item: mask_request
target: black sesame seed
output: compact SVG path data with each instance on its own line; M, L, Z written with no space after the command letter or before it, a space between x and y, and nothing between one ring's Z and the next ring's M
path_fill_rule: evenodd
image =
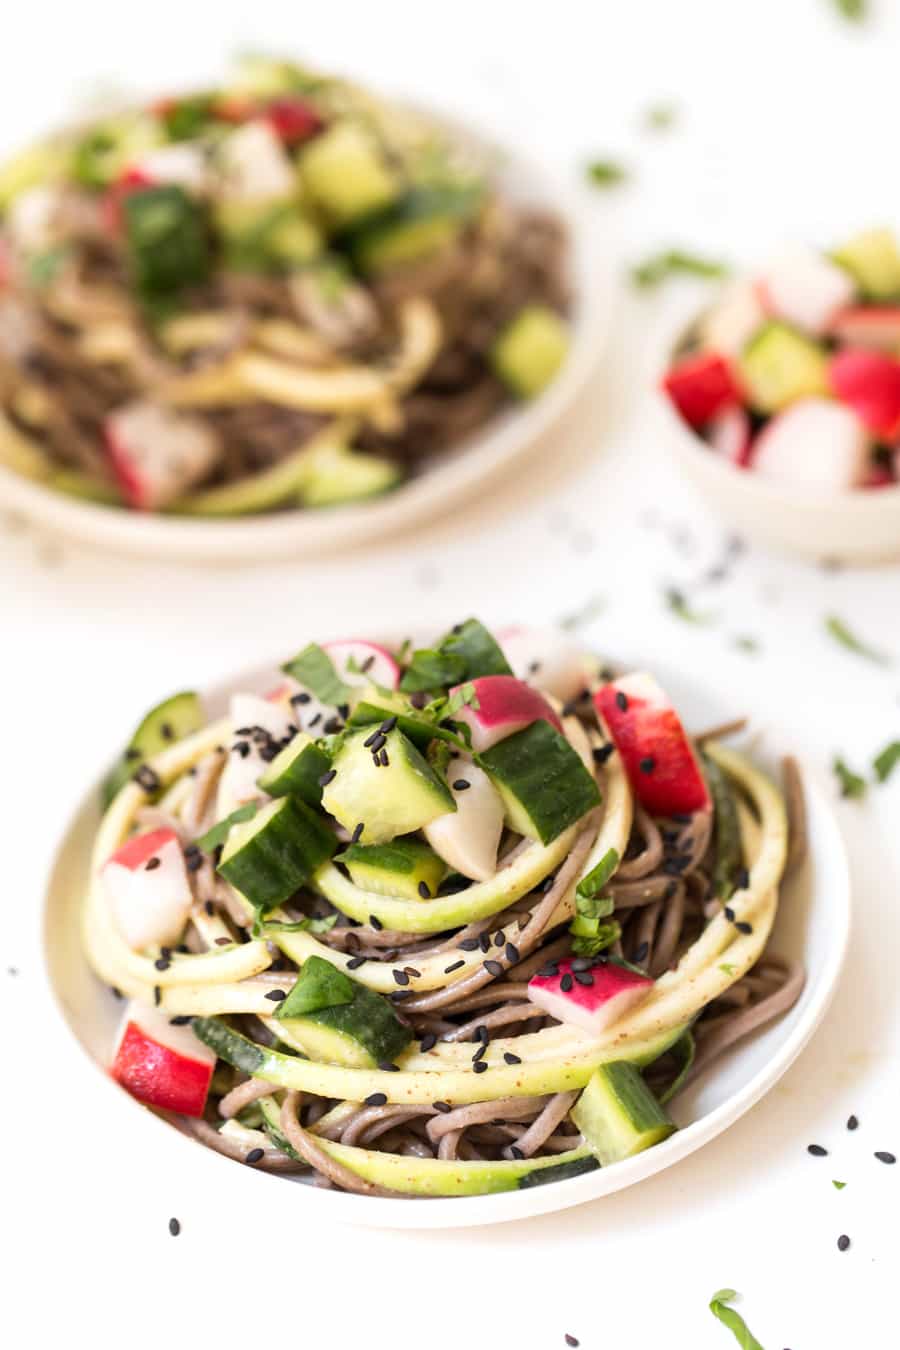
M364 829L364 824L361 822L355 826L351 836L350 844L355 844L359 842Z
M507 943L505 949L505 958L509 964L516 964L519 960L519 952L515 945L511 943Z
M142 752L137 746L131 746L126 749L124 757L127 762L133 762L140 759Z
M461 968L465 965L465 959L460 959L444 969L444 974L450 974Z
M485 1072L489 1066L482 1061L478 1061L473 1063L473 1072L478 1073Z
M749 888L750 880L749 872L746 868L742 868L735 874L735 885L738 890L743 890Z
M378 1068L384 1072L399 1072L400 1070L398 1065L390 1061L380 1061L378 1064Z
M460 792L464 791L471 786L469 781L461 778L454 780L451 786L455 791Z
M558 974L558 964L554 962L549 962L540 968L536 974L541 978L555 978Z
M421 971L409 965L404 967L405 972L409 977L417 978L421 976Z
M579 984L586 987L592 987L594 983L594 977L590 971L580 972L575 972L573 978Z
M639 762L639 769L642 774L649 775L654 771L656 764L655 758L652 756L645 756Z
M629 708L628 699L625 693L620 690L617 691L615 699L617 707L622 711L625 711Z
M746 921L738 921L735 926L738 931L743 934L751 934L753 931L752 925Z
M307 726L310 728L315 727L321 720L322 715L321 712L317 712L313 717L309 719Z
M644 941L638 946L633 955L632 959L635 964L640 964L645 961L649 953L649 941Z
M346 970L356 970L364 964L367 959L363 956L355 956L346 962Z
M410 976L403 970L394 969L392 972L393 979L397 985L404 987L409 985Z
M168 1223L168 1230L171 1236L175 1237L179 1235L181 1231L181 1226L180 1222L176 1217L171 1217Z
M503 967L500 962L493 960L487 960L483 962L483 964L485 970L494 977L498 977L503 974Z
M385 743L385 737L377 727L363 742L364 747L373 749L373 754L376 749L380 750L381 746Z
M478 937L463 940L458 944L460 949L469 952L475 951L480 945Z
M198 871L203 865L204 860L202 854L197 853L186 856L185 863L187 870L192 873Z
M729 906L725 906L723 911L726 919L733 923L736 917L734 909Z
M417 889L419 896L423 899L432 899L432 893L427 883L423 880L418 883Z
M567 1346L574 1348L579 1346L580 1344L579 1340L573 1335L569 1333L566 1333L564 1338Z
M420 1039L420 1049L422 1052L426 1052L432 1049L437 1042L437 1037L435 1033L427 1033Z
M337 705L337 711L340 717L345 720L350 716L350 705L345 702Z
M451 1106L448 1102L439 1100L432 1103L434 1109L439 1112L445 1114L451 1112L453 1108Z
M481 1043L486 1044L489 1040L489 1032L487 1026L481 1023L475 1030L475 1038Z
M153 856L145 863L145 870L151 871L157 869L161 864L161 859L157 856Z
M374 915L369 915L369 925L376 931L383 931L383 923Z
M419 690L412 693L410 697L410 702L411 706L418 710L424 709L428 701L427 692Z
M614 752L614 743L610 742L601 746L593 748L592 755L595 763L599 765L604 765Z
M879 1150L874 1153L874 1157L881 1162L890 1165L896 1164L896 1156L891 1152Z
M566 993L570 992L573 986L573 975L567 971L563 975L560 981L560 988L562 992Z
M822 1157L827 1156L828 1150L823 1146L816 1144L811 1144L807 1146L807 1152L811 1155L817 1157Z
M524 1160L525 1155L522 1149L516 1145L511 1145L509 1150L511 1157L517 1160Z
M379 1092L375 1092L365 1098L365 1105L372 1107L384 1106L387 1102L387 1097L385 1093Z
M208 899L204 903L204 908L207 915L211 917L215 914L213 901Z
M147 793L154 793L159 791L162 785L158 776L148 765L142 765L133 776L134 781Z
M154 965L155 969L161 972L167 970L172 962L166 957L162 956L154 961Z
M333 781L336 776L336 769L331 769L318 778L318 784L323 787L326 786Z
M858 1117L854 1114L850 1114L846 1123L846 1128L851 1131L857 1130L859 1124Z
M264 1156L264 1149L260 1147L256 1147L251 1149L246 1156L245 1161L248 1164L253 1165L262 1160Z
M478 1064L486 1054L488 1047L486 1043L481 1043L473 1055L473 1064Z
M839 1251L844 1252L850 1247L851 1241L848 1235L842 1233L837 1240L837 1246Z
M504 1060L507 1065L517 1065L522 1063L521 1058L511 1052L505 1052L503 1056Z
M490 936L486 933L481 933L478 940L480 948L483 953L487 953L490 949Z
M398 719L397 715L392 715L382 722L379 729L382 735L386 735L396 727Z
M170 1025L177 1026L181 1026L189 1024L192 1020L191 1015L176 1015L169 1019Z
M154 1002L155 1006L159 1006L161 1001L162 993L161 987L158 985L154 985Z
M293 704L305 705L311 701L311 695L307 692L303 691L291 696L289 701Z
M493 936L493 945L498 948L504 946L506 939L505 934L501 929Z
M386 749L382 749L380 755L380 765L383 767L389 767L389 758L388 753Z
M265 998L270 1001L275 1003L279 1003L285 1000L287 996L286 991L277 988L269 991L265 994Z

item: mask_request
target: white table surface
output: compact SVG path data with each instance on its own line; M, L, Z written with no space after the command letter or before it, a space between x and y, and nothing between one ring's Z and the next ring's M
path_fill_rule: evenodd
M846 974L824 1027L781 1085L730 1132L672 1170L624 1193L557 1216L485 1230L428 1235L306 1228L292 1188L239 1214L226 1187L210 1191L186 1159L166 1173L83 1109L89 1072L44 991L38 931L43 867L82 784L158 696L319 636L447 622L476 611L488 621L550 620L604 601L586 636L614 653L655 642L669 664L705 668L718 686L745 680L750 660L760 688L790 714L812 770L825 774L836 749L858 767L900 730L900 568L837 573L749 549L727 582L696 590L694 582L721 554L727 532L676 478L641 399L653 337L670 301L624 294L610 356L590 395L541 451L493 497L415 536L338 561L237 572L156 567L78 552L5 517L0 530L0 618L4 723L0 805L6 861L0 980L6 1063L2 1132L5 1343L27 1348L89 1335L93 1345L241 1345L273 1339L324 1346L483 1347L559 1348L568 1330L586 1347L717 1347L734 1343L705 1307L713 1290L731 1284L765 1350L893 1345L900 1172L873 1161L874 1148L900 1150L897 959L900 936L900 778L839 810L852 857L857 918ZM733 257L792 233L826 240L857 224L897 217L896 78L900 22L886 2L868 27L851 29L825 0L582 2L430 5L403 3L123 5L28 0L3 40L0 141L8 149L115 73L119 83L158 91L217 70L228 50L279 44L484 120L572 170L590 155L623 157L634 167L633 184L597 198L598 232L614 228L630 259L670 242ZM871 665L837 647L822 631L829 611L895 654L893 669ZM664 608L664 585L684 585L714 623L686 626ZM640 111L663 98L679 105L678 127L652 137L640 129ZM739 633L761 640L755 658L733 648ZM804 1153L811 1140L833 1150L818 1163ZM853 1136L842 1125L851 1110L863 1123ZM172 1214L184 1226L176 1241L166 1231Z

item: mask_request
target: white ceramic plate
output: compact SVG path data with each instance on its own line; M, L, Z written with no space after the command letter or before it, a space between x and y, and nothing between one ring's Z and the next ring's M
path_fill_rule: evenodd
M803 961L809 975L803 994L791 1012L730 1052L675 1103L674 1114L682 1128L664 1143L620 1164L564 1181L525 1190L478 1197L424 1200L361 1197L302 1185L292 1193L290 1180L238 1165L174 1130L103 1074L123 1005L91 973L80 947L80 908L88 877L91 845L100 818L97 785L91 787L67 828L50 876L44 919L45 947L50 983L71 1032L94 1064L85 1074L79 1109L102 1118L104 1129L134 1137L134 1156L166 1178L185 1161L185 1150L193 1149L192 1169L208 1169L210 1184L238 1187L257 1213L268 1203L293 1203L323 1219L382 1227L424 1229L483 1225L561 1210L622 1189L676 1163L724 1131L775 1085L804 1047L826 1011L839 976L849 933L850 891L847 861L839 830L827 801L807 775L810 851L807 865L785 890L775 930L777 951ZM691 727L699 730L735 715L726 698L643 652L637 665L657 671ZM792 748L788 730L771 722L768 708L749 705L742 693L741 707L766 734L751 736L753 753L764 765ZM269 688L275 663L244 674L210 691L208 705L213 716L222 713L231 690Z
M481 147L497 164L495 177L501 191L515 201L548 207L563 219L569 232L572 286L571 345L567 360L551 386L531 403L509 406L471 436L436 456L426 470L378 500L329 509L284 511L227 520L187 519L140 513L83 502L48 489L0 466L0 494L4 507L20 513L53 532L105 550L158 559L249 564L356 547L380 537L393 535L457 507L478 488L494 481L547 432L577 396L596 366L609 328L614 300L614 262L611 243L584 201L541 166L516 150L491 144L450 119L441 119L452 133Z
M658 391L655 395L664 435L684 472L722 518L763 543L815 559L828 558L853 563L876 563L900 559L900 485L817 496L772 481L760 474L737 469L713 449L681 418L666 395ZM677 343L699 312L696 304L680 308L675 324L667 325L659 354L658 366L660 377L667 367Z

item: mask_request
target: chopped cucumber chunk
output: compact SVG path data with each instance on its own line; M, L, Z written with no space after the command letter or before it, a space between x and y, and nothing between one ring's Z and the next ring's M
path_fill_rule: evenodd
M446 247L456 239L463 225L476 211L481 198L481 189L470 187L414 188L382 214L361 224L346 241L346 247L357 266L365 273L376 274L421 261Z
M123 204L128 263L134 288L145 298L171 296L187 286L205 282L211 269L211 255L203 207L178 186L170 184L140 190L127 196Z
M851 274L865 297L872 300L883 301L900 297L900 250L893 230L881 228L863 232L849 240L832 254L833 260Z
M147 760L167 747L198 730L204 725L206 718L199 695L192 691L184 691L167 698L149 711L137 727L122 755L103 784L102 795L104 806L108 804L129 779L133 778Z
M476 759L489 776L503 799L509 827L526 836L548 844L600 803L600 795L595 781L567 740L549 722L538 720L511 736L506 737Z
M438 732L433 723L415 713L407 699L403 695L381 690L373 685L363 690L359 701L353 709L347 722L350 727L377 726L392 716L396 716L398 729L420 749L425 749Z
M339 999L295 1015L291 1001L294 997L294 991L279 1005L275 1016L289 1044L301 1049L310 1059L353 1067L366 1068L393 1061L410 1043L413 1037L412 1030L402 1022L387 999L361 985L320 958L310 957L305 961L295 989L300 985L311 962L324 966L339 977L340 985L333 983L327 973L315 971L316 985L310 985L309 996L313 1001L339 991ZM301 990L300 1003L308 997Z
M400 193L399 181L374 137L362 124L349 120L335 122L303 149L299 158L300 171L308 193L334 225L345 226L392 203Z
M122 115L94 125L76 145L72 157L70 170L76 182L87 188L99 190L109 186L136 156L163 143L164 139L163 130L157 119L140 112Z
M783 323L773 322L765 325L744 349L739 361L740 371L749 401L757 411L773 414L801 398L828 394L827 367L827 354L824 348L814 340Z
M258 203L236 199L222 201L216 209L215 222L223 238L225 263L237 271L278 273L304 267L322 254L323 242L321 234L315 223L306 216L295 201Z
M268 765L258 780L259 787L273 797L296 796L312 807L321 804L322 790L320 779L330 769L331 762L329 754L307 734L300 732L285 746Z
M426 845L413 839L396 839L389 843L377 845L351 845L335 859L346 866L354 883L362 889L373 893L417 900L426 899L435 895L447 869L445 863Z
M384 844L399 835L412 833L439 816L456 809L453 797L445 782L435 773L413 743L397 728L374 743L380 746L377 760L366 740L372 740L372 732L361 731L347 740L334 759L335 776L323 791L323 807L351 832L362 823L361 843Z
M602 1167L635 1155L674 1134L676 1127L646 1085L638 1069L632 1063L617 1061L598 1066L570 1114Z
M288 900L333 853L337 844L336 838L325 822L307 804L290 797L282 797L264 806L250 820L235 825L231 828L217 869L248 901L261 914Z
M529 305L522 309L496 338L491 351L491 359L495 372L515 395L528 399L539 394L552 382L568 355L570 337L567 323L554 311L543 305Z
M398 463L385 457L353 450L349 447L332 443L321 447L310 460L307 473L299 493L302 504L308 507L326 507L380 495L396 486L402 478L403 472Z

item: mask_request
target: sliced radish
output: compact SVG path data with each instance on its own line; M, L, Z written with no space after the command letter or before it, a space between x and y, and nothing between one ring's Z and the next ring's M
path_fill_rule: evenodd
M536 1005L559 1021L576 1026L593 1035L598 1035L647 998L654 985L653 979L611 962L598 962L586 972L577 972L583 977L590 974L591 984L582 983L573 973L571 958L558 962L557 974L550 976L533 975L528 985L528 997ZM568 987L563 991L563 979Z
M872 434L884 440L893 441L900 435L900 362L887 354L869 350L849 348L835 353L829 365L829 381L835 396L852 409Z
M503 653L516 677L531 684L565 702L573 698L587 686L596 664L580 645L568 639L558 629L515 627L500 631L498 637Z
M323 643L323 648L329 655L337 673L347 685L362 686L373 683L392 690L398 689L400 677L400 668L392 653L382 645L365 640L351 639Z
M106 861L101 870L103 885L111 906L117 928L132 950L141 951L152 946L177 943L190 913L192 894L180 842L173 829L161 828L135 837L127 841Z
M770 420L754 441L752 470L774 480L818 490L839 491L861 486L868 476L870 464L869 443L865 428L854 412L838 403L822 398L801 399Z
M110 1072L132 1095L151 1106L194 1117L202 1117L216 1061L216 1054L199 1040L189 1026L175 1025L160 1011L132 1001L127 1007L120 1026Z
M424 827L424 834L431 848L454 870L475 881L487 881L495 875L498 849L504 825L505 808L502 800L486 773L466 758L459 756L451 759L447 767L446 778L456 804L456 811L439 817Z
M147 399L135 401L120 408L105 420L104 433L111 464L123 494L130 505L139 510L155 510L172 502L207 475L221 456L221 443L218 435L210 424L199 417L174 412Z
M733 407L719 414L709 425L707 431L707 439L714 449L738 467L743 468L749 466L752 434L750 418L742 407Z
M663 387L684 419L693 427L703 427L725 409L740 402L740 390L727 358L713 351L705 351L678 361L663 378Z
M759 297L755 283L742 278L726 288L716 303L703 318L700 325L700 336L703 347L719 352L728 357L735 358L739 356L750 339L766 320L767 316Z
M266 795L256 782L272 757L272 751L287 739L297 727L297 719L292 704L249 693L237 693L231 696L229 711L233 740L229 748L228 758L219 781L217 797L217 812L220 818L247 802L262 799Z
M849 344L891 351L900 350L900 306L882 306L862 305L849 307L839 312L832 320L829 331L830 335L839 341Z
M820 334L827 330L835 314L853 301L856 291L853 281L847 272L815 249L801 245L793 245L783 250L770 261L758 281L758 291L769 314L809 333Z
M219 149L219 162L222 173L223 194L233 200L253 200L282 199L290 196L296 191L297 181L295 168L278 135L268 121L259 119L245 123L222 139Z
M317 110L306 100L297 96L284 96L270 100L265 107L264 115L284 145L293 147L308 139L322 129L324 124Z
M636 797L651 815L662 817L703 810L710 806L710 798L695 751L669 698L650 674L640 672L627 675L601 687L594 695L595 706L608 727Z
M538 720L546 720L558 730L562 730L560 719L545 698L535 689L513 676L491 674L466 683L473 688L477 706L466 704L454 714L454 719L466 723L471 730L473 752L482 753L500 741Z

